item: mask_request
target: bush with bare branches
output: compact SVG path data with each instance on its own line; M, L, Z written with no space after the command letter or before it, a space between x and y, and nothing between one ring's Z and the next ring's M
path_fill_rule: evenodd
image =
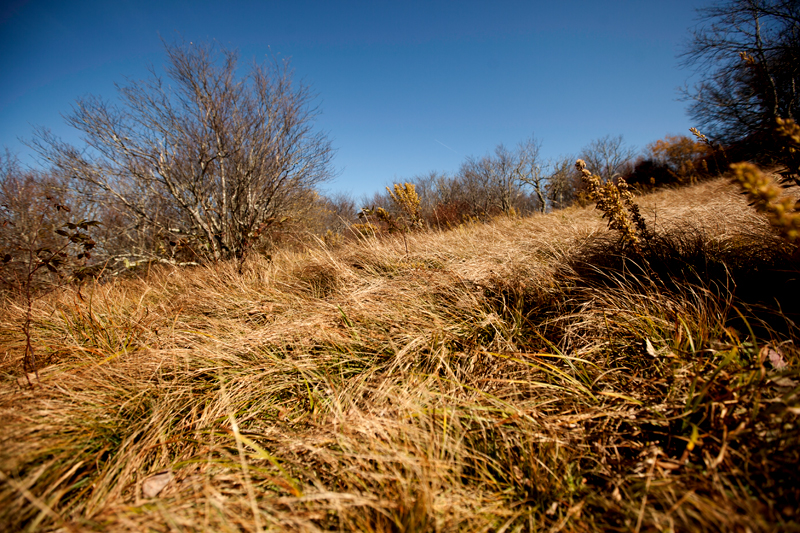
M309 87L294 83L288 62L275 60L265 64L253 64L242 78L238 74L238 53L211 44L187 43L166 44L165 76L159 76L152 67L150 79L119 86L119 103L113 103L94 96L78 99L66 122L84 135L85 147L74 147L41 128L31 145L60 172L73 178L78 188L92 199L120 210L138 222L138 229L174 242L182 241L209 258L241 257L263 237L265 230L305 200L315 185L331 176L332 146L324 133L313 130L313 122L317 113Z

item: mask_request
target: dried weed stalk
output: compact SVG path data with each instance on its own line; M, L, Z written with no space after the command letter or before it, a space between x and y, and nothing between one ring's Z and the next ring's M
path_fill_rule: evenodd
M590 197L596 204L596 208L603 212L603 217L608 219L608 227L619 232L624 243L638 250L640 239L647 239L648 235L647 227L628 185L624 178L619 177L616 183L609 181L604 183L599 176L591 173L586 167L586 163L579 158L575 164L589 190Z
M793 243L797 242L800 237L800 202L796 202L793 198L783 195L783 191L773 178L761 171L756 165L746 162L731 165L734 180L740 185L756 209L766 214L771 224L788 240Z
M352 227L363 235L376 235L381 225L389 233L401 232L406 252L408 256L408 245L406 237L406 232L423 229L426 225L419 212L420 199L415 189L415 185L411 183L394 184L394 191L385 187L400 214L394 215L382 207L362 208L358 215L363 223L356 224Z
M778 118L776 132L782 141L780 161L786 168L778 173L781 175L781 183L785 186L800 186L800 126L792 119L786 119Z
M53 213L70 212L70 207L53 202L40 214L26 239L19 240L14 245L15 249L6 251L0 261L0 285L22 300L25 310L24 319L21 328L25 338L25 344L22 362L28 384L32 385L29 374L35 374L38 382L38 366L32 338L33 306L37 299L75 279L80 279L87 275L86 262L90 259L96 243L88 233L91 227L99 225L97 221L81 220L77 222L68 222L52 230L52 235L48 235L48 220L53 217ZM2 225L14 225L12 220L4 220ZM59 243L54 246L45 244L45 241Z
M404 214L407 219L405 224L409 228L422 228L424 224L419 212L419 208L421 201L416 191L414 183L404 183L403 185L397 184L393 184L394 191L386 188L391 198L396 205Z
M747 161L731 165L734 180L738 183L757 210L766 214L771 224L791 243L797 243L800 239L800 201L796 201L792 196L787 196L778 183L769 175L764 172L757 166ZM782 142L779 162L784 164L784 170L779 173L781 177L780 182L785 187L800 186L800 127L792 119L779 119L776 130L777 136Z

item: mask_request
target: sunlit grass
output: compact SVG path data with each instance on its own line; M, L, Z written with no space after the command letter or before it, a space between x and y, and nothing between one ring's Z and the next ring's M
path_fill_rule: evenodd
M35 340L47 363L34 390L19 375L20 308L9 302L2 313L3 377L0 393L0 522L6 530L387 531L771 531L795 527L798 490L797 309L790 296L798 268L764 219L724 180L637 199L655 240L631 257L592 208L464 226L445 233L413 233L332 249L324 246L249 262L150 272L149 276L55 293L37 302ZM166 470L173 476L157 497L146 497L142 484L151 476Z

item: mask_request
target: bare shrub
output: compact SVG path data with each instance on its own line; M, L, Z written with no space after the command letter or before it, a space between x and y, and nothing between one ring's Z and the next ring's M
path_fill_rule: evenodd
M113 204L138 222L138 230L193 245L197 252L215 259L244 256L272 224L296 210L316 184L330 177L331 146L324 133L313 131L313 121L317 111L312 105L313 95L305 85L293 83L289 62L275 59L266 64L253 64L242 78L238 74L238 53L206 43L164 44L167 59L164 78L151 69L151 78L119 86L119 105L94 96L79 99L65 120L85 137L86 147L73 147L40 128L32 145L63 174L74 176L85 194L107 205Z

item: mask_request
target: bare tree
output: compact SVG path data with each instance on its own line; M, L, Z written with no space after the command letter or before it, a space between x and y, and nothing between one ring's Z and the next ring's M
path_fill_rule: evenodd
M555 209L561 209L567 207L572 204L575 200L578 190L582 185L580 174L576 172L575 163L576 158L572 156L563 156L558 159L554 160L549 163L549 170L546 187L547 198L551 206Z
M552 163L542 161L540 154L541 143L532 136L512 150L501 144L491 153L479 158L469 157L463 162L458 172L452 176L433 172L412 179L419 201L419 215L432 227L448 226L469 218L485 219L500 213L525 213L537 210L544 213L548 206L548 180L555 167ZM389 196L379 193L372 198L364 200L363 205L384 207L395 216L402 214L393 208Z
M705 133L724 143L729 143L772 130L775 126L777 117L797 118L800 101L800 4L796 0L727 0L699 10L700 24L691 34L691 38L681 56L683 65L694 69L701 79L694 87L682 91L690 103L689 113Z
M355 200L350 194L339 192L330 195L322 197L319 203L323 208L317 217L324 230L329 229L338 233L342 233L354 222L358 220L357 215L358 211Z
M480 197L485 205L484 212L488 214L494 211L508 213L513 209L518 212L532 208L534 203L537 210L543 212L547 209L546 186L548 178L549 164L542 161L540 154L541 142L533 136L521 142L514 150L509 150L503 144L497 146L493 154L479 159L468 158L462 166L459 176L462 185L474 191L476 202ZM536 198L529 197L525 190L529 186Z
M629 165L636 153L635 149L627 146L624 142L622 135L616 136L607 135L593 141L583 149L580 158L586 162L587 166L592 173L601 176L601 178L607 181L613 179L624 172L626 165Z
M512 198L516 192L513 168L512 154L501 144L495 149L495 153L480 158L468 157L462 165L458 175L470 204L478 208L480 216L485 216L494 212L507 212L511 206Z
M504 214L511 213L513 208L523 194L519 177L522 173L521 169L522 165L522 160L520 156L520 152L507 149L502 143L496 147L494 157L490 159L493 172L491 176L491 189L496 190L496 204Z
M72 147L40 128L32 144L57 169L73 177L84 193L124 211L142 225L171 239L190 240L215 259L243 256L265 229L305 198L315 185L331 176L330 163L333 153L326 135L312 129L317 110L312 106L313 96L307 86L294 84L288 62L275 60L264 64L253 64L243 77L238 76L238 53L212 45L186 42L166 46L165 78L151 68L149 79L118 86L119 104L114 104L93 96L79 99L65 121L83 134L85 148Z
M532 136L519 144L517 149L514 167L515 177L520 185L526 185L531 187L538 201L538 207L540 212L544 213L547 208L546 191L549 178L549 169L550 163L543 164L540 154L541 147L541 143Z

